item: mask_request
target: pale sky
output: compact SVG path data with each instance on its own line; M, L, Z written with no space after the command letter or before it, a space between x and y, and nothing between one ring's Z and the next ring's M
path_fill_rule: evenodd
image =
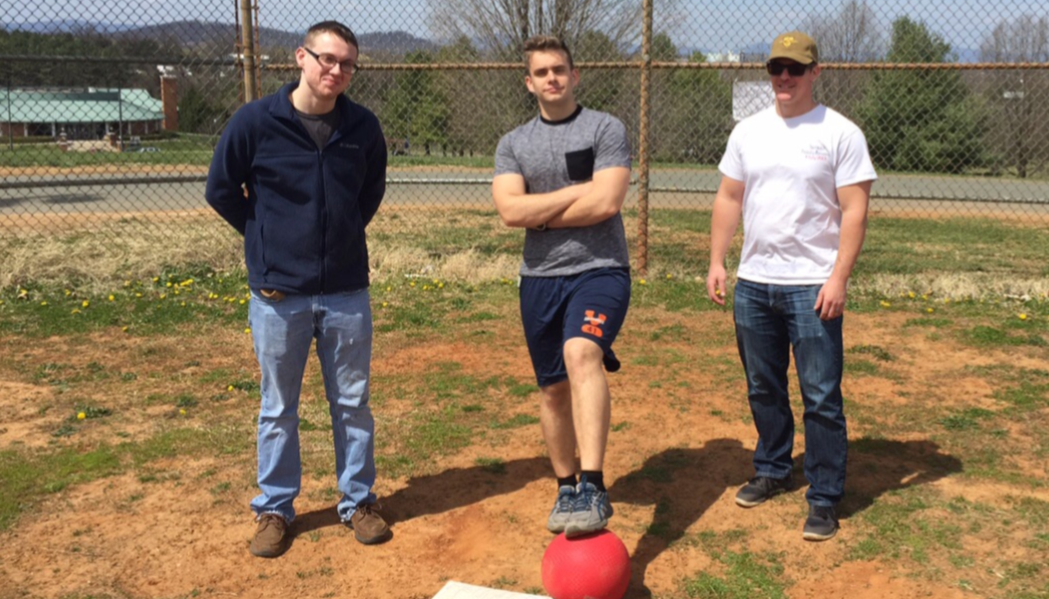
M800 26L810 14L830 15L837 12L843 0L809 0L804 2L783 0L655 0L655 29L669 32L676 45L714 51L737 50L769 41L777 34ZM184 20L232 22L240 0L83 0L73 3L62 0L0 0L0 22L15 23L63 20L78 20L139 25ZM258 0L261 26L301 32L314 22L331 18L342 21L359 33L400 30L431 39L435 37L428 24L428 0ZM956 49L965 48L977 49L997 22L1024 14L1049 18L1049 1L1040 0L867 0L887 37L892 20L903 15L922 21Z

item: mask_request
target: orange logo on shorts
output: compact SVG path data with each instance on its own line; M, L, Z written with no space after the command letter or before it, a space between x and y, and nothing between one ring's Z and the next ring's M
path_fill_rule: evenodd
M596 316L594 310L586 310L584 321L587 323L582 326L582 331L599 338L603 338L603 331L600 327L606 322L606 317L603 313Z

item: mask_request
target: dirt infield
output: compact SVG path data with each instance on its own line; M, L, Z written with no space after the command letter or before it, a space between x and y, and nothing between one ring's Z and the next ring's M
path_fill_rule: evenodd
M23 516L0 539L0 597L329 597L426 599L450 579L532 593L541 589L540 560L550 536L543 527L555 487L537 424L506 431L494 429L465 448L435 458L411 478L380 475L376 490L393 525L394 539L382 546L362 547L337 520L329 466L307 469L292 548L280 559L260 561L246 551L254 529L247 506L254 493L253 427L258 398L247 392L220 406L234 418L228 441L245 450L203 458L165 457L122 474L66 488ZM925 436L883 439L878 455L851 453L845 517L838 538L818 545L801 540L800 528L805 512L804 487L750 511L735 506L732 496L753 472L749 460L755 443L727 313L697 319L653 309L636 312L617 345L625 369L609 378L614 401L607 473L616 514L610 525L631 552L633 576L628 598L680 598L683 578L726 570L713 556L729 550L774 556L783 566L788 596L853 599L977 597L926 573L951 565L934 561L917 567L910 562L856 559L861 527L852 520L888 495L921 487L962 500L996 503L1011 493L1049 499L1049 493L1007 484L955 480L962 464ZM18 369L31 373L56 360L74 368L104 363L106 371L140 373L120 394L98 391L116 415L71 440L51 438L64 413L38 406L65 404L58 387L28 380L8 361L0 361L0 448L7 450L51 445L90 448L98 444L144 440L178 416L170 407L143 400L179 381L196 381L205 372L254 373L250 338L238 330L216 330L205 347L179 338L138 338L107 332L71 346L58 337L18 347ZM401 430L419 408L410 391L392 396L394 381L423 380L454 365L463 377L531 379L530 365L519 335L469 336L467 340L416 339L412 334L379 334L374 363L375 391L384 395L375 408L379 438ZM942 381L945 389L936 406L964 406L994 393L964 369L1006 361L1037 368L1040 360L979 351L936 338L913 335L889 377L847 376L844 393L858 409L919 410L918 399L905 392L910 381ZM906 316L883 313L846 319L846 346L897 347L895 336ZM504 400L495 418L536 414L537 392ZM303 443L307 463L329 463L330 443L322 433ZM996 540L970 530L964 544L987 559L1000 551ZM206 427L212 404L189 410L184 425ZM652 342L652 333L672 327L685 331L683 340ZM323 398L308 392L302 408L312 416L324 412ZM861 420L849 425L854 439L879 435ZM977 568L970 576L981 585L994 585L994 574ZM795 456L804 453L804 438L798 434ZM1031 476L1044 476L1040 465L1031 463ZM380 456L397 451L380 443ZM512 306L497 317L513 319ZM306 378L318 376L312 360Z

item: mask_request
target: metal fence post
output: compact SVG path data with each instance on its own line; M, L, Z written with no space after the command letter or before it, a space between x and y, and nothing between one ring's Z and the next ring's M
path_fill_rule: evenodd
M637 268L642 277L647 275L648 257L649 174L649 144L650 106L651 54L653 0L643 0L642 60L640 90L639 147L638 246Z
M244 103L252 102L256 97L257 84L256 79L255 52L255 38L253 24L253 14L251 0L240 0L241 22L241 33L242 41L241 48L244 77Z

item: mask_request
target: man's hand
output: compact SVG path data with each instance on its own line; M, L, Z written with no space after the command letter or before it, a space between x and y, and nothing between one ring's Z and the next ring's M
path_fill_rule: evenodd
M723 265L718 265L711 265L708 274L707 283L708 298L718 305L725 306L726 284L726 271Z
M844 282L831 278L822 286L818 295L814 308L819 314L820 319L825 321L834 319L840 317L844 312L847 296L846 286Z

